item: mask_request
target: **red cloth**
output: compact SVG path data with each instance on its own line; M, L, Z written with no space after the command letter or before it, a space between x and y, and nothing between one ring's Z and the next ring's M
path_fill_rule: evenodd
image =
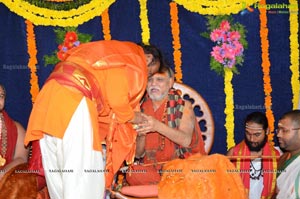
M37 182L38 190L39 190L43 189L46 185L44 170L42 163L42 156L39 143L39 140L36 140L32 142L32 155L29 160L28 166L28 170L32 170L33 172L37 174Z
M267 156L273 156L274 158L263 159L262 162L262 166L264 171L269 171L263 173L263 182L264 186L263 190L262 195L263 196L267 198L271 198L275 190L276 180L277 161L276 157L279 157L279 152L275 149L271 143L267 142L263 149L262 155ZM245 142L246 141L242 141L242 142L235 146L233 150L233 156L250 156L250 151ZM237 159L237 161L233 161L233 162L238 170L250 170L250 159ZM246 189L249 190L250 184L250 176L249 172L240 172L242 179Z
M5 123L5 124L7 131L7 150L5 155L6 163L4 166L10 163L13 159L15 148L17 140L18 134L16 125L14 121L14 120L11 119L5 111L2 111ZM2 137L4 136L1 136L0 143L1 145L2 141Z

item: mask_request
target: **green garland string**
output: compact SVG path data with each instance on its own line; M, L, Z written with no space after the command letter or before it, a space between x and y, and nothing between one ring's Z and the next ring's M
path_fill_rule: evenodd
M81 6L87 4L91 2L91 0L76 0L64 2L54 2L42 0L23 0L31 4L41 8L45 8L53 10L58 10L58 11L62 10L66 10L67 11L72 9L76 9Z

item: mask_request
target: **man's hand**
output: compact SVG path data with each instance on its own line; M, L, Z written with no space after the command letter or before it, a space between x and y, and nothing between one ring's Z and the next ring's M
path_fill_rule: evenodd
M162 124L161 122L154 118L154 117L143 114L143 118L145 119L143 122L138 125L139 126L136 131L137 131L138 135L138 136L142 136L148 134L146 133L158 131L160 123L161 124Z
M131 121L129 122L132 122L134 124L138 124L138 125L146 121L148 119L145 118L145 114L144 114L141 112L134 112L134 119Z

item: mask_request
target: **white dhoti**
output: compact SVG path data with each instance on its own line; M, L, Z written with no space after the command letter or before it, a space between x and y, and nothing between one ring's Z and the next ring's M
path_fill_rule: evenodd
M77 108L65 132L63 139L60 139L52 136L46 135L40 141L40 146L42 155L42 159L47 185L51 199L103 199L105 191L104 166L103 160L101 152L93 150L93 131L90 116L88 109L87 103L85 98L83 98Z
M282 172L277 179L277 188L278 186L279 191L276 198L279 199L300 199L300 156L299 156L291 162Z

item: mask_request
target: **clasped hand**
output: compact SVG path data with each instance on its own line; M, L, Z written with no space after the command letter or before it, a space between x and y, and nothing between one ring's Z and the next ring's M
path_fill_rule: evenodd
M143 120L142 122L138 124L138 128L136 130L138 134L138 136L144 136L148 133L150 132L154 132L157 131L157 122L160 122L154 118L154 117L146 115L147 114L142 113Z

